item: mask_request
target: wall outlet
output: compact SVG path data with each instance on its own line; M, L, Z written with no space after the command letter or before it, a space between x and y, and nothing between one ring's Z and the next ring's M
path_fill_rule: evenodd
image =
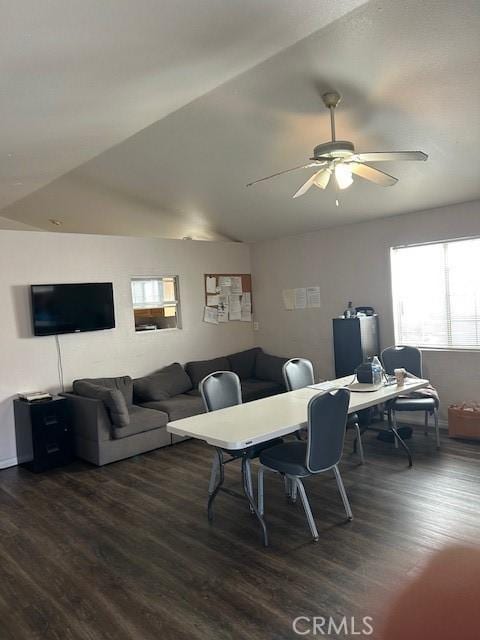
M253 322L253 329L254 331L258 331L259 329L259 322L255 322L257 321Z

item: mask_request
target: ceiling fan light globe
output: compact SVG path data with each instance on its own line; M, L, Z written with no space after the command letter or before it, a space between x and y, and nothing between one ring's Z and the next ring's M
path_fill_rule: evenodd
M340 163L335 166L335 177L338 188L342 190L348 188L353 182L352 172L350 168L347 164Z

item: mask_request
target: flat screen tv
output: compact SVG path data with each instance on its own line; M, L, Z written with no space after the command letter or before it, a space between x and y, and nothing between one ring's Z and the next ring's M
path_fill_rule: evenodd
M31 285L33 328L34 336L42 336L109 329L115 328L115 321L112 283L83 283L79 284L42 284Z

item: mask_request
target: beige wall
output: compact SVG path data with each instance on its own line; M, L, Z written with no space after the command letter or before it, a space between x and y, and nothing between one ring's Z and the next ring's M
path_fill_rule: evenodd
M334 376L332 340L332 318L342 313L349 299L356 305L373 305L379 314L382 348L394 342L389 260L389 247L401 244L439 240L480 234L480 201L363 223L344 226L299 236L252 244L251 252L255 310L255 318L260 326L256 342L271 352L288 356L303 356L313 360L318 377L327 378ZM442 401L442 418L446 419L446 409L450 403L463 400L480 399L480 352L456 352L425 351L424 356L425 372L440 392ZM322 308L291 311L284 310L282 302L282 289L321 285ZM426 296L428 296L428 282L424 282ZM341 208L337 213L341 221Z
M204 297L204 272L243 273L250 271L249 248L243 244L224 242L203 242L91 235L44 233L24 231L0 231L0 298L2 302L0 317L0 467L15 463L16 456L13 419L12 399L18 391L44 389L54 392L59 390L55 337L32 337L28 285L34 283L63 282L113 281L117 324L114 330L60 336L66 385L78 377L128 374L133 377L143 375L171 362L208 358L251 347L254 343L251 323L236 322L217 326L205 324L202 320ZM182 330L135 334L131 305L130 276L178 274L180 286Z

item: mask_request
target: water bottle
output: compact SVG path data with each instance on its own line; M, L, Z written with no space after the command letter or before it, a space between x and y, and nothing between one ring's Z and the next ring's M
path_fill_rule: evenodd
M383 368L381 363L378 357L374 356L371 361L372 367L372 382L374 385L378 385L382 384L383 380Z
M344 317L347 318L355 318L356 316L356 312L354 308L353 307L352 301L349 301L348 304L347 308L344 312Z

